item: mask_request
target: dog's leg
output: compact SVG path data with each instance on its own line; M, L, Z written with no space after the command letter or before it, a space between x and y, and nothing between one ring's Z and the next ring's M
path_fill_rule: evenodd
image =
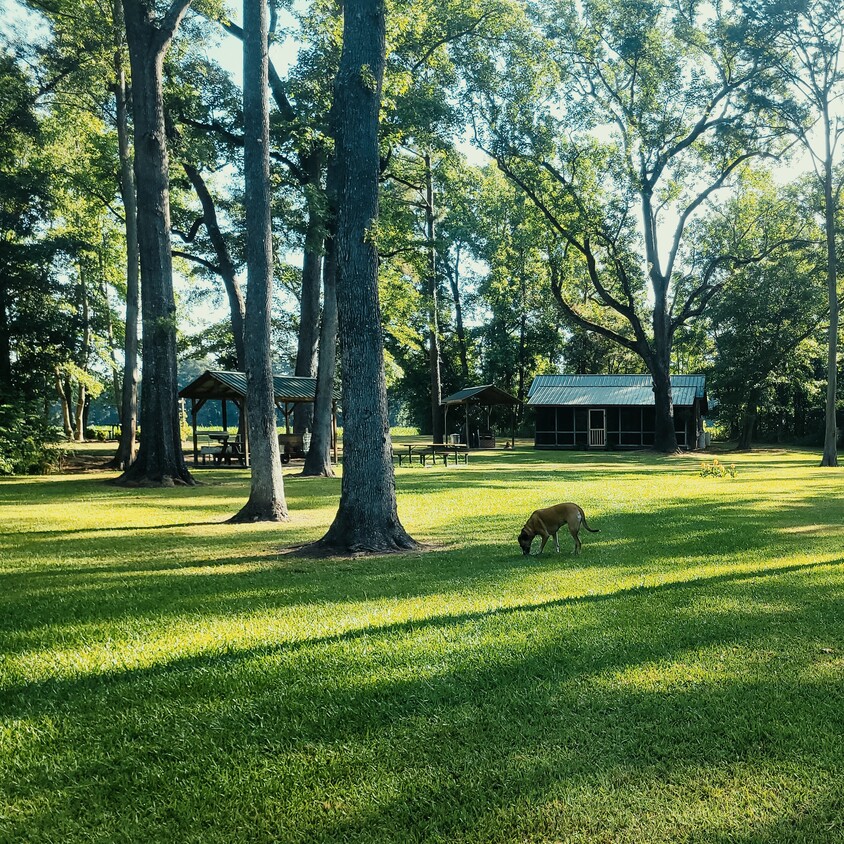
M542 538L538 554L539 553L541 554L549 538L549 534L546 532L541 534Z
M574 539L575 545L573 553L577 555L580 551L582 544L579 538L579 527L580 527L579 523L575 526L569 525L569 530L573 539Z
M555 549L556 553L560 553L560 547L558 539L558 534L556 531L553 535L554 540L555 544Z

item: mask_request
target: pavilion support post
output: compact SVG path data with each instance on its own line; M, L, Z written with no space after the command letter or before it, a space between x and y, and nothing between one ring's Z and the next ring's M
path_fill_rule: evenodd
M467 401L464 406L465 408L465 440L467 451L467 453L470 449L470 435L469 412L469 404Z
M242 445L244 464L247 468L250 464L249 451L248 426L248 414L245 399L244 399L242 407Z
M192 433L193 453L194 465L198 465L198 446L197 423L197 418L198 410L195 399L191 397L191 415Z
M448 426L447 422L448 414L448 407L447 403L444 407L444 425L443 427L444 441L448 443Z
M516 416L516 406L511 404L511 446L514 450L515 446L515 438Z
M222 398L222 427L224 431L227 431L228 426L227 421L227 400Z
M337 441L338 437L337 430L337 407L336 402L332 402L332 447L334 464L337 465L337 449L338 445Z

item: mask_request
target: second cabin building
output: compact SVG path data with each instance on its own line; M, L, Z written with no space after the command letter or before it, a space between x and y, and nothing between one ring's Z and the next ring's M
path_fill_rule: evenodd
M542 375L535 378L530 389L527 404L535 409L536 419L535 447L541 449L629 449L653 447L655 434L655 401L650 375ZM679 447L685 449L695 448L703 431L703 418L708 409L704 375L675 375L671 377L675 427Z

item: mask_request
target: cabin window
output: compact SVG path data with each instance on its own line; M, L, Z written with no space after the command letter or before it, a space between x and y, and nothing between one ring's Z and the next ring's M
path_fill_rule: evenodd
M541 406L536 408L536 426L537 432L546 432L555 430L555 409L552 407L543 407Z

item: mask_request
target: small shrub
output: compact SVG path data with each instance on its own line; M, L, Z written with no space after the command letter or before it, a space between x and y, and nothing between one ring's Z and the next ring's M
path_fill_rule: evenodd
M44 420L42 415L31 405L2 404L0 408L0 475L31 474L46 474L59 468L65 453L57 444L61 438L57 429Z
M700 477L726 477L735 478L737 473L735 464L725 465L716 458L710 463L702 463L700 467Z

